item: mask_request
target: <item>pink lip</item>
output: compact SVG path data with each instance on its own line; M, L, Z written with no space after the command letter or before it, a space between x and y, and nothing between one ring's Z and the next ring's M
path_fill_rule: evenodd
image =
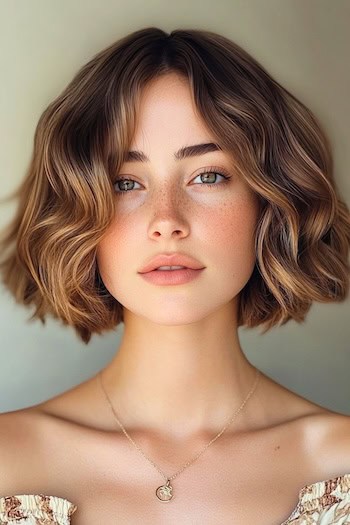
M203 265L198 261L190 256L186 254L177 253L169 254L163 253L165 254L159 254L151 259L139 272L143 274L147 272L150 272L162 266L183 266L188 269L195 269L193 270L203 269Z
M199 276L205 268L197 269L183 268L185 269L169 270L154 270L146 273L142 273L141 276L146 280L151 283L161 285L173 285L184 284L191 281Z

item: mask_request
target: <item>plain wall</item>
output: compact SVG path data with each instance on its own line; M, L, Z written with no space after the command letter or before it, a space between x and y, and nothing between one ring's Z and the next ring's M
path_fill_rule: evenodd
M1 0L0 5L0 58L1 62L0 105L1 112L0 127L0 199L12 192L24 175L32 151L34 130L38 119L47 104L60 93L79 68L100 50L130 32L145 26L157 26L168 31L177 28L196 28L212 30L232 39L253 55L274 77L312 110L324 126L332 141L335 163L335 178L343 199L350 205L349 93L350 3L346 0L220 0L215 2L203 0L165 2L161 0L144 1L50 0ZM28 322L33 311L17 305L6 289L0 288L0 413L32 405L55 395L87 379L106 364L117 350L123 326L101 336L94 336L88 346L80 342L73 330L48 317L45 327L40 321ZM330 409L350 414L350 299L342 303L314 304L304 323L290 322L261 336L260 329L239 329L241 344L249 360L273 379L305 397ZM11 219L15 204L0 206L0 229Z

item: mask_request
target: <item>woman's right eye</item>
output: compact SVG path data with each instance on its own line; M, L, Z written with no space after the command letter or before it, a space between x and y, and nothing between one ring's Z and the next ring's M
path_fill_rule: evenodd
M130 193L131 189L135 189L130 186L134 183L134 184L140 184L138 183L132 179L126 178L118 178L115 183L114 185L116 189L116 193L123 195L123 194ZM119 191L117 189L118 187Z

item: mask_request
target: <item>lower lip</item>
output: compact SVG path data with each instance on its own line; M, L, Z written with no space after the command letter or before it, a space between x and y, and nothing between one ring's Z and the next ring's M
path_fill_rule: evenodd
M167 270L155 270L147 273L139 274L146 280L154 284L165 285L170 285L183 284L189 282L198 277L205 268L194 270L195 269L185 268L187 269Z

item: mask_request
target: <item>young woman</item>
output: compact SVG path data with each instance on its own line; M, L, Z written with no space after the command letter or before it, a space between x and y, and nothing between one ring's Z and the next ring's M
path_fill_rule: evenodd
M174 30L170 34L151 26L128 35L93 57L43 113L36 129L33 155L28 173L15 195L20 199L17 214L2 239L2 280L19 303L36 306L33 316L42 320L49 314L75 329L82 341L124 324L120 346L111 362L98 374L75 387L38 405L0 415L0 523L97 525L134 524L344 525L350 522L350 418L320 406L283 387L258 370L245 356L238 337L238 327L263 327L264 331L292 320L303 321L313 302L343 301L348 296L349 278L350 214L334 183L329 142L313 114L237 44L218 34L202 30Z

